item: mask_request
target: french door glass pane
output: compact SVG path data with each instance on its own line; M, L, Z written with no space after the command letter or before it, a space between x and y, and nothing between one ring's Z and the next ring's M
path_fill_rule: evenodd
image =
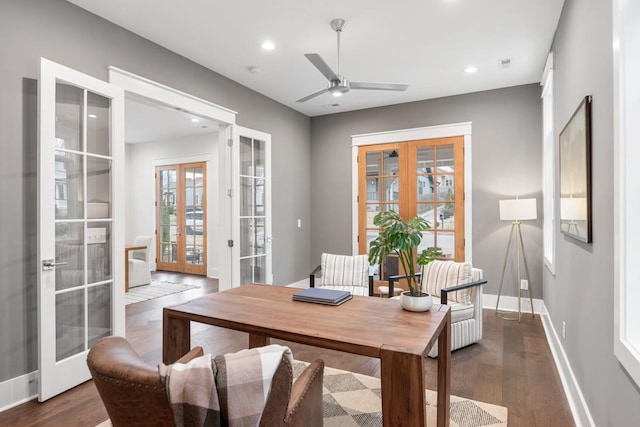
M56 362L85 351L85 287L77 290L56 294Z
M368 152L366 155L366 172L367 176L380 176L381 166L380 168L381 159L380 152Z
M252 139L245 137L241 136L240 139L239 155L240 157L240 175L253 176L253 162L252 157L253 153L252 146Z
M434 153L434 149L431 147L417 147L417 173L420 174L430 173L433 171Z
M399 160L399 156L396 150L389 150L383 152L383 175L397 175L399 171L399 166L398 164Z
M55 124L56 148L68 150L83 151L83 142L84 90L77 87L60 83L56 83L56 120Z
M56 239L55 250L56 254L55 261L59 265L55 267L56 279L56 289L57 291L84 285L85 280L84 232L84 224L80 222L71 223L65 222L58 222L55 227L56 231Z
M398 202L400 197L399 186L399 182L398 178L383 178L384 187L384 191L382 200L386 202Z
M60 151L55 151L55 208L56 220L61 219L82 219L84 216L84 208L83 204L84 196L83 175L84 177L83 156L72 153Z
M88 287L88 331L89 347L93 346L97 341L103 337L112 335L111 308L111 283Z
M253 215L254 209L254 179L249 177L240 177L240 186L241 190L240 205L240 216L249 216Z
M241 284L256 283L266 283L265 256L259 257L252 257L240 259L240 276Z
M107 156L111 156L111 149L110 126L111 119L110 114L110 99L101 96L94 93L88 92L87 97L87 152L89 153Z
M437 171L445 173L454 173L454 149L453 145L445 145L443 146L439 146L436 148L437 164Z
M112 263L111 265L112 256L111 249L112 245L111 222L91 222L87 224L87 251L88 273L89 284L113 279L112 278Z
M111 165L111 160L107 159L90 156L86 156L87 160L87 218L106 218L110 217L111 194L111 184L112 180Z
M254 158L254 176L259 177L265 177L265 162L266 154L265 156L266 142L259 140L255 139L253 140L254 144L253 150Z

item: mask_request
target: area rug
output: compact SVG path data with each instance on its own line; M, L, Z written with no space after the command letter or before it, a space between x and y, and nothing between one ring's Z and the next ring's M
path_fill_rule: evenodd
M379 378L354 373L325 366L323 381L323 414L325 427L356 427L360 426L373 427L382 426L381 402L381 391ZM500 406L458 397L451 394L450 401L450 427L507 427L507 408ZM437 392L426 390L427 425L436 426L437 410ZM294 376L299 375L308 364L296 360L294 368Z
M130 290L125 294L126 298L126 305L139 302L185 291L191 289L198 288L201 286L188 284L181 284L169 282L153 281L148 285L139 286L128 289Z
M380 379L333 368L325 367L323 381L323 407L324 427L382 427ZM507 427L507 418L508 412L506 407L480 402L451 395L450 402L450 427ZM426 390L427 425L436 426L437 408L437 392ZM309 363L296 361L294 365L294 377L299 376ZM107 420L96 427L111 427L111 422Z

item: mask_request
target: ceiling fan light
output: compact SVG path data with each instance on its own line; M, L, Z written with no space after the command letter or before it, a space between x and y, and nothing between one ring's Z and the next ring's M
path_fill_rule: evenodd
M338 91L332 91L332 95L335 97L340 97L342 96L342 92Z

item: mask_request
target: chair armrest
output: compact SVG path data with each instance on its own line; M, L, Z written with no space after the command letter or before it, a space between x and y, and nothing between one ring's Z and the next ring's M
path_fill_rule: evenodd
M323 389L323 379L324 363L321 359L317 359L309 365L297 379L293 385L291 396L289 403L286 422L286 426L296 426L321 427L323 424L323 399L322 395Z
M389 292L388 297L390 298L394 296L394 282L398 281L402 279L408 278L408 275L393 275L388 277L388 284ZM417 279L418 279L422 276L420 272L413 275Z
M202 347L199 346L194 348L187 353L175 362L185 364L195 358L200 357L204 355Z
M321 265L318 265L310 274L310 287L315 287L315 274L319 271L321 270Z
M454 286L447 288L441 289L441 304L447 304L448 293L462 290L474 287L484 285L488 281L483 279L478 281L460 285Z

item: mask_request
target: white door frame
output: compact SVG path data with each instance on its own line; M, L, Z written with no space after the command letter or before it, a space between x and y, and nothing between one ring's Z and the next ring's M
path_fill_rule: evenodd
M55 152L56 110L56 83L62 81L111 99L111 165L112 169L111 256L112 267L111 290L111 335L125 335L124 287L116 285L124 283L124 262L117 254L124 253L124 92L116 86L48 60L42 57L39 87L39 120L38 169L39 173L38 200L38 322L39 400L44 401L89 379L90 375L86 362L88 349L63 360L56 362L56 287L55 268L44 272L41 262L46 259L56 259L55 214L52 191L55 174ZM88 331L84 330L86 342ZM85 297L85 318L87 313Z
M464 136L464 171L465 177L464 182L465 204L465 261L472 262L472 174L471 148L472 136L472 123L467 121L459 123L407 129L352 135L352 248L353 254L358 254L358 184L358 147L360 146L426 139L440 138L458 136Z
M227 143L231 138L231 128L235 123L237 112L227 108L137 75L113 66L108 66L109 81L129 93L133 94L184 110L219 123L218 138L219 188L231 188L232 170L230 161L231 153ZM232 239L230 207L231 203L225 191L219 191L218 210L218 224L208 223L211 238L218 236L218 254L219 290L223 290L229 287L231 282L232 260L230 249L227 245L227 241ZM207 247L213 248L215 243L208 240Z

